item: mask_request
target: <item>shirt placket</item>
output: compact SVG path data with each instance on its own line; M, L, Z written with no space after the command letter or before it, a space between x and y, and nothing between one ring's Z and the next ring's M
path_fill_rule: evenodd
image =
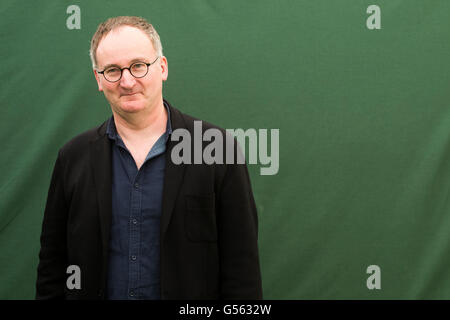
M142 195L142 187L140 183L140 174L138 173L135 178L132 185L131 199L130 226L129 251L129 299L138 299L139 295L139 281L140 273L139 275L140 248L141 232L140 227L141 223Z

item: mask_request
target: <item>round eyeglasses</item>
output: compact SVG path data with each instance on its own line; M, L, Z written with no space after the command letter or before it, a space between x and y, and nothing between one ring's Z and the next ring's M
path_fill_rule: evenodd
M150 66L156 62L159 57L159 55L153 62L149 63L141 62L142 61L135 62L128 67L122 68L115 66L109 67L102 71L97 71L98 73L103 75L106 80L110 82L116 82L120 80L122 76L124 69L128 69L131 75L136 78L142 78L146 76L148 72Z

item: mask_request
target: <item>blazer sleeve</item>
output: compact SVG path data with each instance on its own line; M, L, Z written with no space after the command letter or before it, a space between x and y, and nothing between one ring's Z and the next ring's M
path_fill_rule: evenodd
M42 231L40 239L41 247L39 255L39 262L37 270L36 293L36 299L63 299L65 295L67 258L66 243L66 230L68 212L68 208L64 193L64 181L63 183L64 170L62 161L61 152L59 152L54 167L48 194L42 226Z
M220 264L220 287L222 299L230 299L251 300L262 299L262 283L260 269L258 249L258 220L256 207L246 164L239 164L235 163L226 165L226 170L219 193L218 228Z

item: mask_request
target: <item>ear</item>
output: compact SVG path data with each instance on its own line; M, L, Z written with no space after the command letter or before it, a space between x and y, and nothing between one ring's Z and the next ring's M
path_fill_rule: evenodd
M161 56L160 61L161 72L162 76L162 80L165 81L167 80L168 76L168 65L167 58L165 56Z
M102 86L100 79L100 76L95 69L93 69L94 73L98 86L99 91L103 91Z

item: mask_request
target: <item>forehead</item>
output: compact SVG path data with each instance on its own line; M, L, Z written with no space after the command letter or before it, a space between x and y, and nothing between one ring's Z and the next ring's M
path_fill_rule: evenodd
M148 59L152 59L156 54L150 39L144 32L136 28L128 26L123 26L109 32L99 43L96 54L97 62L100 67L109 64L126 65L137 57L148 57Z

